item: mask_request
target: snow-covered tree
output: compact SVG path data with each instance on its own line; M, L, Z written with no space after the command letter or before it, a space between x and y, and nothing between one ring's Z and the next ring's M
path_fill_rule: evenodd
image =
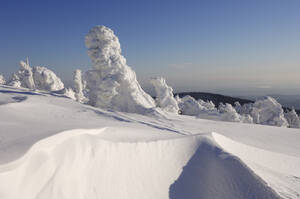
M65 88L59 91L59 92L67 97L68 97L74 100L77 100L76 95L76 94L73 90L72 88Z
M33 68L33 76L36 88L41 90L52 91L56 91L64 89L64 85L60 78L56 76L56 75L54 72L47 68L45 67L37 66Z
M209 110L216 110L215 104L211 101L209 101L205 102L204 100L200 99L198 100L199 104L203 106Z
M300 128L300 121L299 117L296 112L295 109L292 109L292 110L284 114L285 117L287 121L290 128Z
M226 103L225 105L222 103L220 103L219 107L219 111L221 115L221 120L225 121L236 122L241 122L241 117L236 111L231 104Z
M118 37L115 36L112 30L104 26L96 26L90 30L86 36L85 41L86 46L88 49L88 54L92 61L93 69L87 72L86 76L87 78L87 84L89 103L94 106L126 112L144 113L146 109L155 107L155 103L151 96L145 93L137 81L135 72L126 64L126 59L121 54L121 49Z
M18 88L21 87L32 89L35 89L35 85L33 77L33 73L32 69L29 64L28 57L26 61L27 62L21 61L20 62L20 69L15 73L12 76L8 82L8 85Z
M184 115L198 116L201 112L206 111L206 108L199 104L199 102L192 97L188 95L180 99L178 105L181 113Z
M3 75L1 73L0 76L0 85L4 85L6 82L6 81Z
M284 116L284 112L281 105L274 98L266 96L268 97L262 97L264 98L258 100L254 103L251 111L251 115L253 119L254 123L256 123L266 125L271 125L276 126L287 127L288 123Z
M83 92L84 87L84 83L82 79L82 74L81 70L78 69L74 71L74 77L73 75L74 85L74 89L75 95L74 93L76 101L80 102L82 103L86 101L86 99Z
M177 113L179 112L179 109L178 104L173 94L173 89L169 86L166 84L166 80L163 78L161 77L151 78L151 82L155 89L156 95L156 102L157 106L168 112Z
M31 89L35 89L35 84L34 82L32 68L30 67L28 57L26 61L27 62L21 61L20 60L20 64L21 68L19 72L20 72L20 76L22 77L21 86L27 88Z
M21 86L21 81L18 75L16 74L18 73L13 73L11 77L7 83L7 85L11 86L15 88L20 88Z

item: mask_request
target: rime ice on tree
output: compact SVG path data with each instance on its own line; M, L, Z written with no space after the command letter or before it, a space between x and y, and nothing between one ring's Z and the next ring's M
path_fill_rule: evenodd
M126 63L126 59L121 54L121 47L118 39L114 34L112 30L104 26L96 26L90 30L85 39L85 43L88 50L88 54L92 61L93 69L87 72L87 84L89 103L94 106L125 112L130 112L143 113L147 108L151 108L155 106L154 100L147 94L143 91L136 78L136 74Z
M6 81L3 75L0 74L0 86L2 84L3 86L6 82Z
M156 93L156 102L158 106L159 107L168 112L177 113L179 112L179 108L176 100L174 97L173 93L173 89L169 86L166 83L165 79L161 77L151 78L151 82L155 89Z

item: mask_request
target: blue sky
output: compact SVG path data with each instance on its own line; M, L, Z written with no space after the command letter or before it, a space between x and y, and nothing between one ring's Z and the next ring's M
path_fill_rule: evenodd
M159 75L167 78L167 82L174 87L176 91L205 91L216 92L234 95L246 95L278 93L283 94L300 94L300 0L252 0L246 1L234 0L180 1L169 0L159 1L154 0L148 1L139 0L133 1L118 0L99 1L68 1L60 0L44 1L2 0L0 8L0 72L7 76L18 69L18 62L28 56L32 65L41 65L46 66L55 71L63 80L67 81L71 79L73 70L79 68L84 71L91 67L91 63L87 55L84 43L84 37L90 28L96 25L104 25L110 27L120 39L124 56L127 58L128 63L136 72L139 80L146 90L151 90L148 81L150 77Z

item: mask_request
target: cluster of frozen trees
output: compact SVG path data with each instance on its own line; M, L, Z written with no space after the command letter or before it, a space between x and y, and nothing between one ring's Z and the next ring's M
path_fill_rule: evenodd
M74 88L64 88L64 84L58 76L54 72L49 69L45 67L40 66L30 67L28 57L25 61L20 61L20 67L18 71L12 74L10 78L6 81L2 74L0 77L0 84L11 86L17 88L25 88L33 90L41 90L53 92L61 93L71 98L80 102L84 102L85 98L82 93L83 91L83 83L81 77L81 71L76 69L74 76Z
M236 102L234 108L231 104L225 103L227 104L220 103L218 107L211 101L206 102L200 99L197 101L192 97L187 95L180 99L179 96L174 97L173 93L173 89L167 85L165 79L160 77L161 78L153 78L151 81L155 89L156 93L156 102L157 106L162 108L163 110L174 113L179 113L186 115L195 116L199 118L233 122L252 123L275 126L296 128L300 128L300 121L298 116L294 109L285 113L281 105L274 98L270 97L264 97L258 100L254 103L250 103L242 105L238 102Z
M286 112L285 113L282 107L274 98L270 97L266 97L259 99L254 103L249 103L242 106L236 101L234 108L231 104L224 104L220 103L217 109L212 102L203 102L203 100L196 100L190 96L186 96L182 98L177 97L177 101L180 108L180 112L185 115L197 116L198 118L218 120L222 121L226 121L248 123L252 123L266 125L285 127L296 128L300 128L300 121L298 116L294 109Z
M111 110L126 112L140 113L142 114L157 107L166 112L194 116L200 118L224 121L252 123L285 127L300 128L300 121L295 109L285 113L281 105L274 99L270 97L265 97L256 101L257 102L241 105L237 101L234 107L230 104L220 104L217 108L214 103L210 101L196 100L190 96L186 96L182 98L178 96L174 97L173 90L162 77L152 78L151 82L155 90L156 94L155 100L142 89L136 78L135 72L127 65L126 60L122 55L119 40L112 30L104 26L96 26L89 31L85 39L85 43L88 50L88 54L94 67L83 74L80 70L75 70L73 77L74 82L72 88L65 88L63 83L59 77L52 71L48 68L39 66L31 67L28 60L20 62L20 69L16 72L6 81L4 77L0 74L0 84L4 84L18 88L24 88L50 91L63 94L81 103L87 103L93 106Z

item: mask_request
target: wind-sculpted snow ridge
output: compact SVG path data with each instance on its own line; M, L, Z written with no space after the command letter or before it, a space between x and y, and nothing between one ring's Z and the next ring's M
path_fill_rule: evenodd
M168 86L165 79L161 77L151 78L151 82L155 89L156 95L156 102L158 106L159 107L168 112L177 113L179 112L179 109L178 104L175 98L174 99L173 91L172 87Z
M121 49L118 37L115 36L112 30L104 26L96 26L90 30L86 36L85 41L86 46L88 49L88 54L92 61L93 69L86 73L87 81L87 88L89 92L88 96L90 104L97 107L125 112L144 113L146 109L155 107L154 101L151 96L145 93L137 81L135 72L126 64L126 59L121 54Z
M216 142L225 150L240 158L243 161L258 175L261 177L284 198L300 198L300 158L298 157L283 154L265 150L243 144L230 139L223 135L216 133L212 133L213 137Z
M218 198L227 199L250 199L254 198L275 199L280 197L271 189L244 164L237 158L219 148L208 136L195 135L191 136L178 136L177 138L156 140L141 140L137 142L127 141L119 141L116 137L112 140L106 140L112 132L117 131L113 135L122 135L123 128L113 128L87 129L70 130L45 139L37 143L20 159L14 162L0 166L0 198L11 199L15 198L30 199L84 199L113 198L168 199L197 198L214 199ZM137 129L127 130L127 138L134 136Z

